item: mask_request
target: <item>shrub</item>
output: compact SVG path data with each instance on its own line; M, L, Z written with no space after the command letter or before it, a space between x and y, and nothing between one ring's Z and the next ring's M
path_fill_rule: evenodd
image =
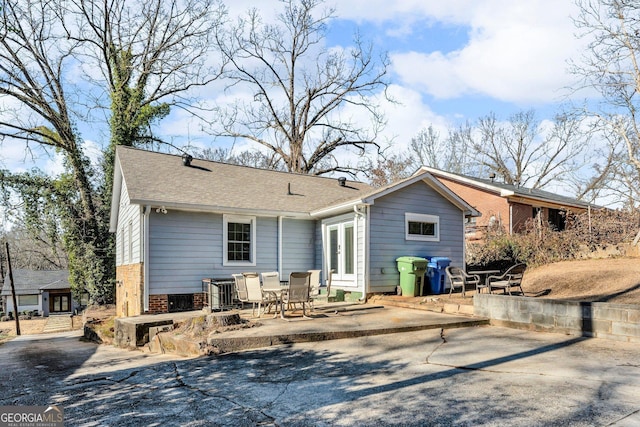
M631 242L640 230L640 210L619 211L600 209L578 215L571 215L567 220L567 229L563 231L556 231L548 224L539 225L532 219L527 223L523 232L517 234L509 235L500 228L487 230L483 242L471 242L467 244L467 265L503 269L505 265L523 262L530 266L536 266L561 261L581 258L585 247L592 251L607 245L614 245Z

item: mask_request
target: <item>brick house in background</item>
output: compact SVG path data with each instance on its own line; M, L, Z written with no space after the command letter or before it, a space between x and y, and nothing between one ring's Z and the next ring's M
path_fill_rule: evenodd
M497 182L493 179L485 179L466 176L443 171L425 166L420 169L419 173L428 172L456 194L480 212L483 216L468 218L467 229L467 240L474 240L481 239L484 231L489 226L501 226L510 234L523 230L527 222L534 217L551 224L557 231L565 230L567 213L582 214L594 205L572 198L550 192L511 185Z

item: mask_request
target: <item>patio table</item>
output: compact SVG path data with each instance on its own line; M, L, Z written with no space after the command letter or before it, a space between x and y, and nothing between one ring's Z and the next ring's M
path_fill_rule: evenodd
M282 296L282 291L288 287L288 281L284 281L280 280L280 289L273 288L269 288L265 289L263 286L262 292L269 295L271 299L275 300L274 302L270 302L268 306L270 312L271 305L275 305L275 310L274 319L277 315L278 311L278 306L280 305Z
M479 276L480 276L481 281L483 281L485 285L484 287L488 289L488 285L487 280L490 275L496 274L500 273L500 270L477 270L473 271L469 271L466 273L471 274L475 274Z

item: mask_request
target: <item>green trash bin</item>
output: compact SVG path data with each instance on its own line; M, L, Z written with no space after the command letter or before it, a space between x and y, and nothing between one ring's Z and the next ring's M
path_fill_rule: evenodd
M397 267L400 273L400 285L403 296L421 296L423 293L424 279L428 261L426 258L411 256L403 256L396 259L397 263Z

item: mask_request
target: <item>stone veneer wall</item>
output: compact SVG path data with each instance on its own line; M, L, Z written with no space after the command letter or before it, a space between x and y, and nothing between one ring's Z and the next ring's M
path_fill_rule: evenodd
M142 262L135 264L121 265L116 267L116 316L123 317L138 315L142 313L144 289L144 271Z
M554 332L632 342L640 342L640 306L632 305L597 302L581 302L514 296L483 294L476 294L474 298L474 315L488 317L494 325L520 328L538 331Z

